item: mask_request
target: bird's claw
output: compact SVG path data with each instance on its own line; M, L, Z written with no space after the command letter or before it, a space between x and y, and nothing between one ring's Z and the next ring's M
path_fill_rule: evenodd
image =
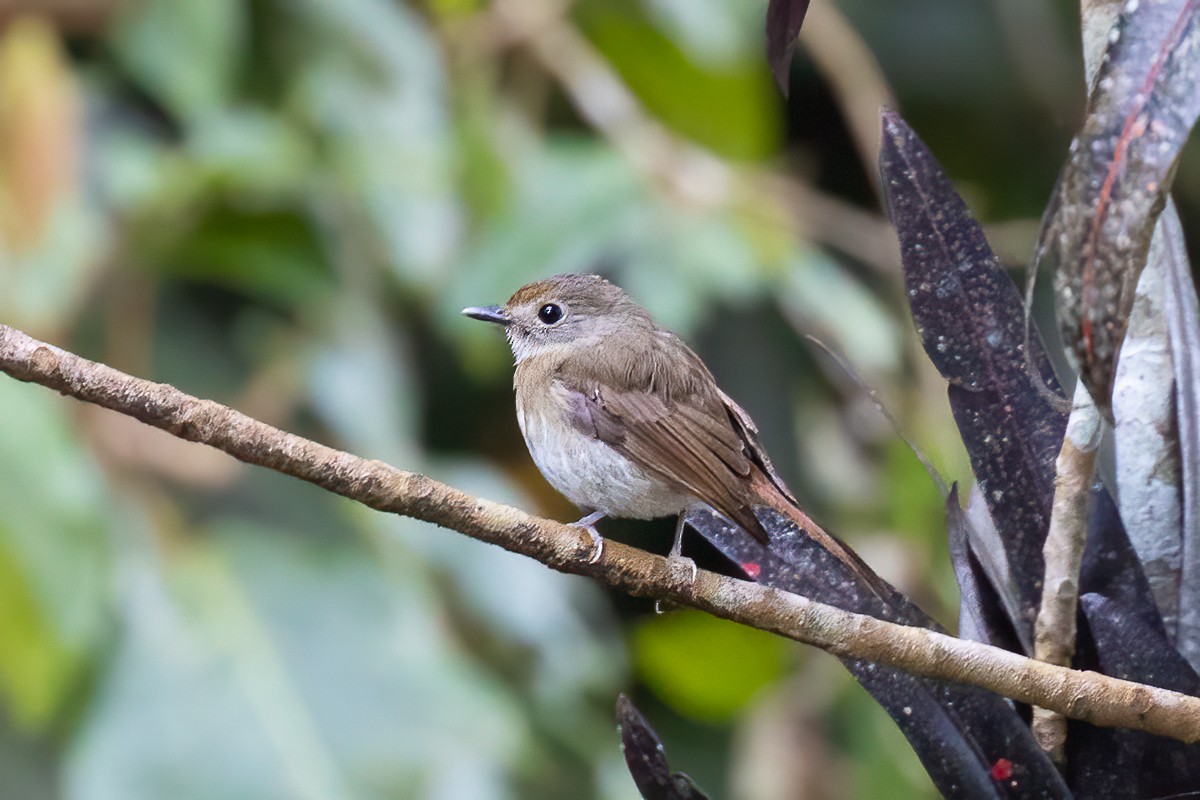
M667 558L672 568L681 567L686 567L690 572L689 582L694 584L698 576L698 569L693 559L676 554L672 554Z
M584 531L592 542L592 553L587 562L590 566L598 563L602 556L604 547L604 541L594 524L605 516L600 512L594 512L567 526Z
M680 568L687 568L690 572L689 582L694 584L698 576L698 569L693 559L672 552L668 557L668 563L673 571ZM659 598L655 603L655 614L662 614L683 607L671 599Z

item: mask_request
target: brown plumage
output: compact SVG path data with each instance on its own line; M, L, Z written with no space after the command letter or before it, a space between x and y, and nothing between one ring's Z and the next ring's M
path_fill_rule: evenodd
M658 326L647 312L618 287L594 275L561 275L521 287L504 307L465 309L470 316L504 324L517 362L514 381L520 425L534 460L552 485L578 505L618 517L650 518L682 513L698 503L709 506L766 545L769 537L753 511L756 506L771 506L874 585L879 579L844 545L807 518L773 468L748 414L722 392L701 359L673 333Z

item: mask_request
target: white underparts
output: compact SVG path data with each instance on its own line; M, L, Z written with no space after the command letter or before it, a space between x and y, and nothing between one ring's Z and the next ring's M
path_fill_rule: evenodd
M526 408L518 396L517 415L521 429L534 462L554 488L578 506L598 510L612 517L646 519L675 515L686 509L693 502L692 498L676 491L662 480L639 467L610 446L570 425L562 416L562 409L568 407L566 399L550 398L551 402L537 403L537 408ZM556 414L557 418L549 419L547 414Z

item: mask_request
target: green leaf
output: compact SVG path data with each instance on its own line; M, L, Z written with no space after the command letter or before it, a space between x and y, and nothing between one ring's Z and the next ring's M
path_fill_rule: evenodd
M651 23L629 2L597 0L581 5L577 15L585 32L651 113L683 135L721 155L736 159L759 160L772 156L779 147L781 125L780 104L760 52L746 52L743 58L714 64L692 59L680 45Z
M716 67L745 62L756 57L761 60L763 53L763 9L761 5L740 0L641 0L641 4L649 18L675 42L695 62Z
M113 48L117 57L141 85L161 103L182 119L193 120L213 112L232 98L244 43L247 6L238 0L137 0L125 5L114 29Z
M528 736L520 710L495 679L473 664L443 624L434 601L434 586L417 563L397 561L387 565L349 539L307 538L244 523L223 524L200 542L182 543L160 570L150 563L134 564L124 578L123 633L67 758L68 795L129 800L286 797L320 799L430 796L479 797L478 786L496 786L497 775L510 770Z
M935 800L939 795L899 729L865 691L847 683L848 690L839 692L828 713L831 737L836 739L855 765L851 785L847 787L847 797L886 798L901 797L916 800Z
M496 125L496 119L503 110L489 80L483 76L471 75L464 83L457 96L458 149L461 166L461 197L477 221L501 215L507 209L513 193L513 179L504 149L507 132L504 128Z
M886 510L885 523L894 530L903 532L907 541L924 542L940 554L945 549L945 504L926 470L905 442L895 437L886 444L884 466L886 491L883 495Z
M444 327L460 335L467 348L468 369L473 373L497 372L509 368L495 330L463 320L458 313L466 306L503 302L516 288L530 281L556 273L599 268L608 256L623 257L636 248L631 242L644 224L645 188L634 170L624 159L603 144L583 139L562 139L532 149L513 160L514 195L505 212L491 220L474 238L472 246L450 278L450 283L437 297L440 320Z
M657 695L683 715L706 722L721 722L730 719L746 706L757 692L777 680L784 674L789 646L787 641L767 633L692 611L682 611L649 618L634 631L634 660L638 675Z
M0 685L15 724L25 729L38 730L49 722L79 670L79 654L68 649L47 617L34 589L27 581L24 568L7 549L0 548L0 653ZM0 529L0 539L7 538L8 532Z
M189 231L167 243L167 249L156 255L166 273L220 286L285 307L313 302L327 294L333 285L315 232L307 219L291 209L273 209L253 210L220 203L211 207Z
M6 465L4 480L0 481L0 685L18 722L35 730L46 726L59 709L94 650L101 646L108 615L107 571L109 566L107 500L102 477L86 453L79 448L64 399L47 397L44 388L10 381L0 381L0 403L4 424L0 426L0 463Z
M190 160L189 166L201 173L209 184L225 192L236 192L262 200L293 200L311 186L314 157L311 146L300 129L287 118L262 109L240 108L196 123L189 130L185 154Z
M435 282L450 263L463 230L463 214L454 191L457 164L445 71L436 39L421 16L406 5L383 0L307 0L297 6L309 23L308 49L296 95L297 104L327 144L333 177L345 192L347 210L366 225L340 225L331 230L354 240L348 247L380 256L403 282Z

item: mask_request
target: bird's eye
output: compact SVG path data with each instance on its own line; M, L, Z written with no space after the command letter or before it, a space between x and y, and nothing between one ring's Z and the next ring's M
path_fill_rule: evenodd
M545 325L552 325L559 321L563 316L563 312L560 306L552 303L548 303L541 307L537 314L539 318Z

